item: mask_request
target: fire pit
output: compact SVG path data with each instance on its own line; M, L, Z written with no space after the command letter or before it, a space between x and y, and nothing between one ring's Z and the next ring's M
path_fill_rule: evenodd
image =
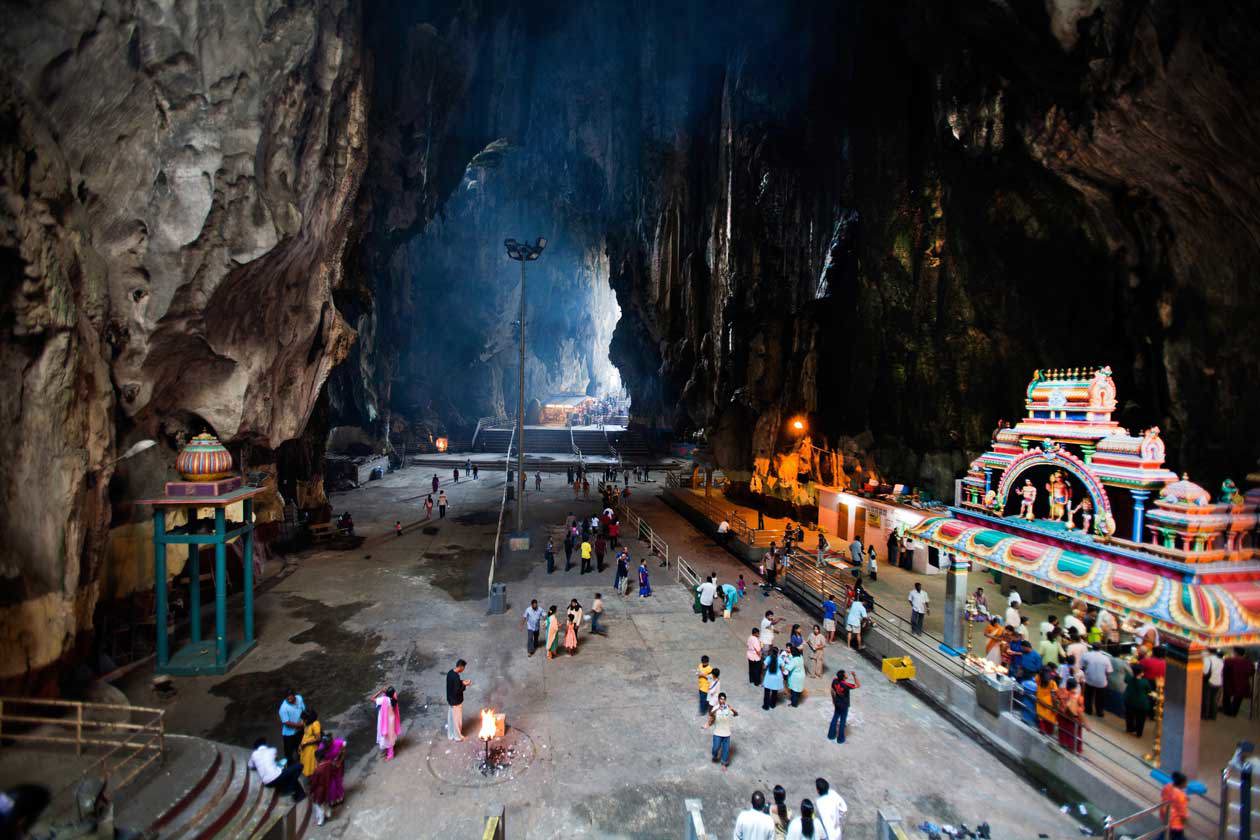
M505 715L496 713L492 708L481 709L481 723L477 737L485 743L485 754L479 768L482 775L489 776L505 765L508 757L505 750L501 747L491 746L495 739L503 739L506 731Z

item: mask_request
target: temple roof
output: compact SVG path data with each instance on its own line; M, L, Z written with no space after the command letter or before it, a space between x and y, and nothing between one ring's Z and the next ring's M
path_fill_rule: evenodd
M1156 625L1160 631L1197 643L1211 645L1260 644L1260 580L1238 580L1216 583L1191 583L1137 567L1046 544L1006 532L945 516L937 516L925 520L910 531L912 535L928 544L986 566L1123 615L1135 615Z

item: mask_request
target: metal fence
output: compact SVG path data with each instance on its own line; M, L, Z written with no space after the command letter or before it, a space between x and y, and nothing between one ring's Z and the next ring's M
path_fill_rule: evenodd
M73 701L10 697L1 697L0 702L0 739L27 742L75 745L76 755L81 755L85 747L109 747L106 751L80 774L79 779L92 776L102 779L107 790L118 791L152 763L163 759L165 748L164 710L146 707ZM125 714L128 720L115 720Z

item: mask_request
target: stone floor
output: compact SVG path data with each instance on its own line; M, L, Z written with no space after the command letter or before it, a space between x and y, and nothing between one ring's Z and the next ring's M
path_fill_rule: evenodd
M691 596L662 569L652 566L655 596L645 600L611 595L611 575L544 574L540 547L547 528L571 511L588 512L597 501L576 503L562 481L545 481L543 491L526 496L536 551L504 557L495 579L508 583L509 614L486 616L487 577L502 491L501 475L446 487L451 504L446 521L420 522L419 502L431 472L414 467L335 498L334 507L352 510L365 543L355 550L311 552L257 601L260 645L225 677L180 679L167 722L172 729L245 745L261 734L277 738L276 707L290 685L321 711L324 726L350 739L347 803L316 837L475 837L489 808L506 805L509 837L571 836L649 838L680 835L684 798L701 798L709 831L726 838L752 790L784 784L793 803L811 795L815 776L828 777L850 803L849 839L873 837L877 807L898 811L910 822L992 824L994 838L1078 837L1078 826L1052 801L871 666L836 647L826 665L854 669L863 682L855 697L848 743L841 747L823 738L830 711L823 680L811 680L802 707L760 711L761 690L748 684L742 643L763 605L759 594L731 621L703 625L691 610ZM583 638L578 655L550 661L525 655L520 613L534 596L544 606L577 597L587 605L597 589L608 596L608 638ZM694 668L703 653L725 672L724 685L737 711L730 771L711 765L696 703ZM477 772L476 711L483 706L505 712L514 737L514 764L489 780ZM371 694L388 683L400 688L405 730L394 762L382 762L374 751ZM443 672L459 657L467 659L466 742L452 745L444 736ZM708 567L735 562L675 516L672 547ZM146 674L136 672L124 687L133 702L154 705ZM635 497L656 523L668 515L645 484ZM768 602L793 622L805 617L776 593ZM392 534L395 519L407 525L403 538Z

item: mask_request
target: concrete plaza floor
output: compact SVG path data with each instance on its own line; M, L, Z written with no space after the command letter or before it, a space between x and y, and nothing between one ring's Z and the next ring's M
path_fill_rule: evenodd
M748 684L743 641L767 603L792 623L807 618L779 595L754 595L732 620L703 625L691 609L691 595L653 563L653 598L622 598L611 593L611 575L545 574L541 553L546 532L570 511L590 514L598 501L575 502L562 480L544 479L544 491L526 496L535 550L502 558L496 579L508 583L509 613L486 616L487 572L497 524L502 475L445 487L452 504L444 521L417 522L430 471L413 467L334 498L335 509L350 509L365 543L354 550L309 552L257 602L259 647L224 677L179 679L167 722L173 730L246 745L261 734L278 740L277 706L290 685L320 711L325 728L350 739L347 802L315 836L355 838L478 837L483 816L493 807L506 806L508 837L656 838L682 835L683 799L700 798L708 831L727 838L751 791L783 783L793 804L813 794L813 778L826 776L850 803L848 838L873 838L877 809L895 810L909 823L991 823L994 838L1079 837L1078 825L1046 796L868 663L838 646L828 651L826 679L809 681L802 707L760 711L761 690ZM531 598L562 607L574 596L588 607L595 590L606 594L608 637L584 639L576 657L527 657L520 614ZM724 671L723 685L737 711L729 772L709 761L709 735L697 713L694 669L704 653ZM662 506L645 483L636 487L635 504L659 528L668 528L672 550L726 577L735 573L735 560ZM477 772L476 712L486 706L506 713L516 751L511 769L488 780ZM399 688L405 729L394 762L383 762L373 747L372 692L389 683ZM831 711L825 685L836 666L857 671L863 686L854 695L848 742L842 747L824 739ZM468 661L464 744L453 744L445 738L444 673L460 656ZM146 675L137 672L125 687L133 702L153 705ZM393 536L395 519L407 526L404 537Z

